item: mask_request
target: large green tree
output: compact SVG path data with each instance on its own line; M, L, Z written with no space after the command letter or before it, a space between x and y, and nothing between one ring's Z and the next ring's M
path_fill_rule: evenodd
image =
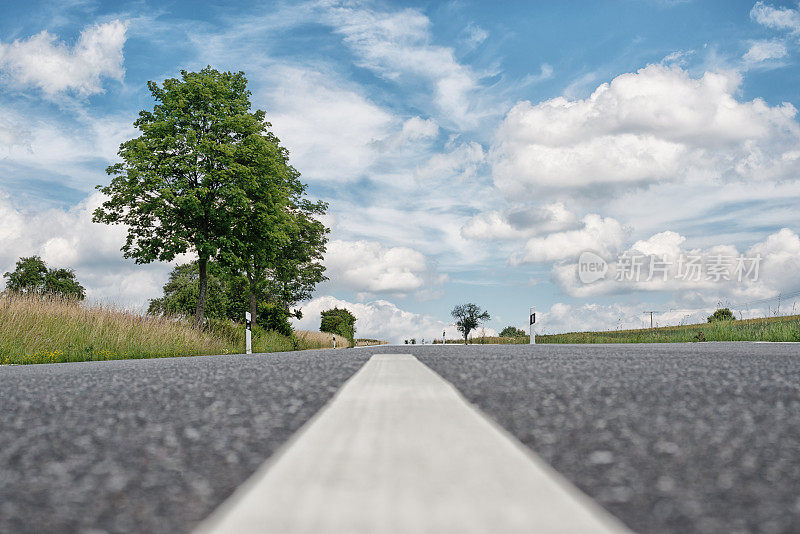
M289 164L289 153L271 132L246 139L235 165L235 170L242 194L235 211L236 216L231 237L220 251L220 261L233 271L242 273L247 282L246 291L249 308L253 321L257 321L260 302L267 302L287 316L297 314L289 309L298 302L309 297L315 284L326 279L323 274L324 268L320 261L325 250L328 230L316 217L323 214L327 206L324 202L313 202L305 198L306 186L300 180L300 173Z
M127 225L127 238L122 248L123 254L139 263L172 260L179 254L191 251L197 255L199 292L194 316L198 324L202 322L206 307L208 283L208 262L222 249L229 247L238 209L245 203L246 193L237 174L253 147L252 139L261 137L267 128L264 111L251 112L250 94L244 73L221 72L208 67L198 72L181 71L181 78L166 79L162 84L147 82L156 104L152 111L141 111L134 124L142 134L120 145L119 155L123 161L107 168L112 183L99 189L109 197L94 213L94 222Z
M465 343L467 344L469 333L476 328L483 322L491 318L489 312L483 310L478 306L472 303L469 303L455 306L451 313L456 320L455 324L458 330L463 334Z
M58 295L81 300L85 299L85 289L77 280L74 270L66 268L54 269L48 268L45 262L37 255L29 257L22 257L16 263L14 272L6 272L3 276L7 279L6 286L8 290L20 293L32 293Z

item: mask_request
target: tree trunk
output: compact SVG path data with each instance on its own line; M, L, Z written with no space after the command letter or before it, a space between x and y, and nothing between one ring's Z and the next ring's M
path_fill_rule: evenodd
M468 337L469 331L465 330L464 335L464 337L465 345L469 344L468 343Z
M207 274L208 258L200 256L198 264L199 266L199 292L195 316L195 323L197 327L201 327L203 323L207 294Z
M255 325L257 318L257 303L255 291L253 290L254 284L254 278L252 274L248 272L247 274L248 284L249 312L250 310L252 324Z

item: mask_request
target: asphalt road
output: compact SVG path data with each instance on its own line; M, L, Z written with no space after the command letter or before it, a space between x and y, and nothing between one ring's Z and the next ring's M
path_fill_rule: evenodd
M646 533L800 533L800 344L707 343L646 345L469 347L460 349L424 347L410 351L454 385L469 399L635 531Z
M247 356L223 356L135 361L8 367L0 368L0 532L185 532L201 520L323 405L374 352L411 352L454 385L470 400L634 530L644 533L800 532L800 349L797 345L709 344L680 345L526 346L408 346Z
M313 414L317 412L370 355L364 351L310 351L266 356L225 356L0 367L0 532L16 533L113 532L186 532L203 519Z

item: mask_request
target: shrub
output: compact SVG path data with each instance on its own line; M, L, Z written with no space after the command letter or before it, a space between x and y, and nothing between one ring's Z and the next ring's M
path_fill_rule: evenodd
M528 335L525 331L516 327L512 326L506 326L500 333L500 337L524 337Z
M712 315L708 317L708 322L710 323L718 321L735 320L735 317L732 311L728 308L720 308L715 311Z

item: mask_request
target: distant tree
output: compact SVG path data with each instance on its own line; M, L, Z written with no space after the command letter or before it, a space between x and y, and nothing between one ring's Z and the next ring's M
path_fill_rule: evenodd
M22 257L17 261L13 272L6 272L3 276L7 279L6 286L7 289L18 293L42 293L44 290L45 281L47 273L47 267L44 261L38 256L32 256L30 257Z
M491 318L488 311L484 311L478 306L472 303L455 306L451 314L456 320L456 328L463 334L465 344L467 344L469 333L476 328L483 322Z
M346 309L336 307L332 309L321 311L321 322L320 331L341 335L349 340L352 347L354 339L356 317Z
M181 71L181 78L166 79L161 86L154 82L147 82L156 104L152 111L141 111L134 124L142 134L121 144L118 154L124 161L108 167L107 172L112 177L110 185L98 188L109 198L94 213L94 222L127 225L127 237L122 249L124 256L141 263L172 260L179 254L191 251L197 254L199 291L194 316L198 325L203 321L208 293L208 263L230 240L244 194L238 174L253 147L245 141L262 134L266 128L263 111L251 112L250 94L244 73L220 72L208 66L199 72Z
M85 300L85 288L77 281L75 273L73 269L60 268L62 269L48 269L45 282L45 293L64 296L74 298L81 300Z
M735 316L732 311L728 308L719 308L707 319L709 323L718 321L735 320Z
M512 326L506 326L500 333L500 337L524 337L528 335L525 331L516 327Z
M11 291L22 293L32 293L56 295L73 298L80 300L85 299L85 289L77 280L74 270L65 268L55 269L48 268L45 262L38 256L22 257L17 261L13 272L6 272L3 276L7 279L6 288Z

